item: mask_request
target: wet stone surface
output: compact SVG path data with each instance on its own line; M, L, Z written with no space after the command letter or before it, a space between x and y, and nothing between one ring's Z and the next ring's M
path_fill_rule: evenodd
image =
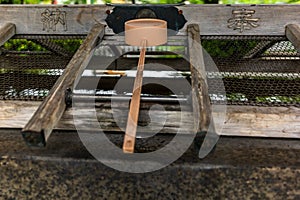
M0 199L300 199L300 140L261 139L255 138L239 138L221 137L215 151L203 160L198 159L191 149L172 165L157 171L144 174L134 174L117 171L106 166L96 160L87 152L75 132L56 132L52 135L47 147L43 149L30 149L24 143L20 134L19 130L1 130L0 135Z

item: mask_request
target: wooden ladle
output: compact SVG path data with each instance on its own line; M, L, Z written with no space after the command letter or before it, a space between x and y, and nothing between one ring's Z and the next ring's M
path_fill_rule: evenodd
M136 76L135 78L130 106L127 123L123 146L123 152L128 153L133 153L134 149L136 134L139 111L140 105L140 98L142 86L143 73L146 51L146 46L155 46L160 45L166 43L167 39L167 22L163 20L153 19L136 19L125 22L125 41L128 45L135 46L141 46L140 55L138 63Z

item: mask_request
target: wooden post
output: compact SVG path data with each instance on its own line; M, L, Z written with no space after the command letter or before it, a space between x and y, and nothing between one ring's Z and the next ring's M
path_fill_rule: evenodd
M51 90L49 94L42 103L29 121L23 129L22 134L25 140L29 145L36 146L45 146L46 142L50 135L54 127L58 122L63 114L66 108L65 99L65 93L68 88L72 88L75 83L76 77L80 76L85 68L93 53L93 51L99 40L99 36L102 41L104 34L104 25L100 24L95 24L92 28L87 37L83 43L79 48L65 69L63 74L59 78Z
M199 158L204 158L208 153L212 151L219 137L216 132L214 123L212 115L212 107L210 102L210 98L208 92L208 87L207 83L205 66L204 61L201 43L200 34L200 30L199 25L195 24L191 24L187 26L188 38L189 51L190 63L191 76L192 90L192 98L194 121L194 130L196 134L194 141L195 148L200 149L199 154L198 153ZM203 142L200 141L204 138ZM201 143L201 149L199 148ZM206 134L201 134L201 132Z
M198 24L191 24L187 26L188 38L189 51L190 65L191 75L192 93L192 97L194 120L194 125L196 133L203 131L207 131L209 126L211 122L212 114L211 116L212 111L208 91L206 76L205 63L204 65L203 55L200 37L200 30Z
M0 46L1 46L12 37L14 36L16 31L16 27L15 24L9 23L4 24L1 28L0 26Z
M300 26L295 24L290 24L286 26L286 33L285 31L286 36L290 42L294 45L298 52L300 53Z

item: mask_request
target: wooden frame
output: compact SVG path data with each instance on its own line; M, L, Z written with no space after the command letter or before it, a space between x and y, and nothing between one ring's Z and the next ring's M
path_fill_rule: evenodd
M285 26L289 24L300 24L300 5L186 5L176 7L182 11L189 24L195 23L202 27L200 31L201 35L259 35L285 36ZM0 26L8 22L15 24L17 28L15 34L57 34L70 35L74 34L81 35L87 34L95 23L104 23L107 16L106 10L112 10L113 6L97 5L59 5L55 6L51 5L16 5L12 6L4 5L0 5ZM254 24L250 25L242 30L234 25L234 13L243 11L241 10L249 11L251 15L250 22L256 20ZM179 32L186 35L186 26ZM106 34L113 34L109 28L106 28ZM56 15L60 20L52 22Z
M187 28L189 24L196 24L200 26L200 36L286 36L299 50L300 38L299 34L300 14L300 5L187 5L185 6L177 6L183 13L187 21L186 26L180 30L178 35L187 35ZM96 5L60 5L56 6L48 5L24 5L20 6L12 5L0 5L0 46L7 40L15 35L87 35L94 26L98 23L97 33L94 33L88 46L93 47L96 43L97 38L114 37L114 34L110 28L106 27L104 32L104 26L99 27L99 24L105 24L105 19L107 16L107 10L112 10L114 6ZM295 107L285 108L287 107L252 107L228 106L227 120L224 126L223 135L248 136L277 137L300 138L300 130L299 123L300 109ZM50 97L41 106L39 102L18 102L0 101L1 105L0 109L5 109L0 114L0 128L22 128L36 110L38 106L45 107ZM46 111L62 118L62 122L54 121L50 123L51 117L47 120L40 123L47 126L46 131L43 136L44 140L32 140L36 143L44 145L53 128L61 129L74 130L72 122L65 120L71 115L72 109L68 110L63 114L65 106L62 98L60 97L58 109L54 112ZM81 65L91 54L93 48L88 48L88 53L84 52L83 47L77 53L67 67L76 65L80 68L77 74L82 70ZM43 129L43 125L38 125L36 120L41 116L35 116L23 130L24 133L31 133L36 132L39 138ZM58 91L63 98L66 89L72 85L74 80L70 80L70 84L63 86L56 85L51 94L55 95ZM236 23L239 19L237 15L243 13L247 13L251 16L245 19L246 26L241 26ZM83 56L80 62L74 58ZM26 104L29 108L19 107ZM39 128L31 128L34 126ZM216 115L219 113L212 113ZM20 113L15 110L21 111Z

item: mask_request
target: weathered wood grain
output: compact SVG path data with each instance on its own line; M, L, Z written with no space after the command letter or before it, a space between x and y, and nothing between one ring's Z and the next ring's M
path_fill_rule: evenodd
M300 10L300 5L186 5L184 6L177 6L183 13L188 23L197 23L201 28L201 35L264 35L285 36L285 26L288 24L299 24L300 18L299 12ZM0 5L0 15L1 19L0 26L4 23L9 22L16 24L17 30L16 34L61 34L65 35L80 34L87 34L94 23L104 23L105 18L107 17L106 10L111 10L113 6L97 5L39 5L28 5L16 6ZM234 18L233 11L241 10L242 9L246 9L254 12L250 18L253 19L258 19L257 26L251 27L241 32L239 29L229 28L230 23L229 19ZM56 24L55 29L45 27L45 20L42 15L48 12L56 12L57 10L65 15L64 26L60 21ZM180 32L180 34L186 34L186 25ZM112 34L112 31L108 28L106 28L106 34Z
M227 112L227 119L223 127L223 135L237 136L262 137L291 138L300 138L300 108L294 107L259 107L229 106Z
M86 35L95 23L104 23L104 20L107 15L105 11L112 8L110 6L98 5L97 6L81 5L76 6L72 5L21 5L23 6L15 5L1 5L0 8L1 23L10 22L15 24L17 28L17 34L40 34L47 35L60 34L65 35L82 34ZM61 18L55 25L51 24L55 18Z
M258 137L289 138L296 138L300 139L300 108L294 107L267 107L245 106L227 106L226 119L223 124L216 124L216 126L223 128L221 135L235 136ZM116 111L120 115L119 119L124 119L119 123L122 127L118 127L114 121L112 111L108 105L99 104L96 109L97 113L97 118L99 122L95 123L91 123L91 113L94 111L90 108L81 107L80 112L80 124L75 127L73 119L74 108L67 109L61 119L56 126L55 129L60 130L75 130L79 127L83 130L97 131L100 125L103 130L111 132L116 131L125 130L126 124L126 118L127 114L122 106ZM0 101L0 132L2 128L23 128L41 103L37 101ZM168 106L166 113L156 112L153 114L159 119L163 118L163 115L167 115L168 119L161 133L176 133L179 127L178 120L180 120L180 114L178 109L172 109ZM183 111L183 132L190 133L193 131L193 115L188 109ZM141 103L140 122L145 122L149 119L147 109L147 104ZM139 126L137 131L140 132L151 133L151 127L145 127ZM218 109L214 109L213 116L216 118L223 114ZM157 126L161 125L158 120L152 124ZM216 123L220 123L217 119Z
M4 25L0 26L0 46L1 46L12 37L14 36L16 32L16 28L15 24L11 23L5 23Z
M296 24L288 24L286 27L286 36L289 40L294 46L297 50L299 53L300 51L300 26Z
M63 73L50 91L48 95L43 102L36 111L32 117L23 129L22 132L24 138L26 142L32 145L44 146L51 133L53 128L57 123L63 114L65 110L66 106L65 101L65 93L68 88L73 88L77 77L81 75L87 64L89 60L98 41L99 37L102 38L104 34L104 25L100 24L95 24L85 40L73 57L69 64L67 66Z
M19 128L23 128L41 103L40 101L0 101L0 124L1 128L15 128L13 127Z
M281 36L285 35L285 25L292 23L299 24L300 16L296 13L299 13L300 9L299 5L243 5L238 5L187 5L178 8L183 11L183 15L187 18L188 23L197 23L201 27L200 31L201 35L266 35ZM250 18L254 19L258 19L258 27L252 27L248 30L241 32L237 29L230 28L228 27L230 23L228 23L229 19L234 18L233 11L242 10L240 9L244 9L255 12Z
M94 111L95 113L95 108L87 108L83 105L82 107L78 106L75 108L68 109L62 119L58 126L63 127L68 130L74 130L76 126L76 130L84 130L110 132L125 132L127 126L128 108L128 104L120 103L118 107L113 109L113 110L106 106L110 103L102 103L96 105L101 105L101 109L96 108L96 122L93 116ZM141 133L152 134L159 132L166 134L173 134L178 132L180 127L183 134L191 134L193 131L193 125L192 127L193 117L192 112L188 110L183 110L181 114L178 109L175 109L169 106L164 107L165 111L162 111L154 107L154 109L150 103L145 103L141 102L141 107L139 112L139 116L137 129L136 134L137 138ZM75 112L76 124L73 123L72 114L74 114ZM152 107L151 111L148 110ZM73 111L77 108L76 112Z
M198 24L191 24L187 26L188 38L189 50L190 64L191 78L192 92L192 99L194 118L194 123L195 133L203 131L208 131L209 126L212 121L212 117L211 115L212 111L208 91L208 87L206 77L206 73L203 55L200 37L200 30Z

